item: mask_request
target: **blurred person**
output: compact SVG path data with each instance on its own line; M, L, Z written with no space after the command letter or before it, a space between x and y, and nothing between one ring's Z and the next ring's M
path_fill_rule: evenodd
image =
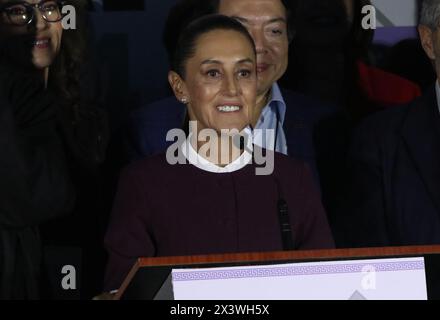
M419 27L420 40L426 54L433 63L437 76L436 82L419 98L410 104L381 112L367 119L359 128L353 141L350 157L350 165L351 191L344 218L345 245L353 247L379 246L427 245L440 243L440 159L440 89L439 85L440 65L440 0L424 0L421 7Z
M354 129L363 118L384 108L410 102L421 94L419 87L410 81L379 69L370 65L370 48L374 33L373 29L363 29L362 24L362 8L372 3L368 0L297 0L297 8L294 21L296 31L291 46L288 69L280 83L286 87L333 106L332 114L316 124L313 135L317 168L319 173L323 202L327 211L337 244L340 235L339 228L341 216L341 208L346 200L345 190L352 187L347 184L347 156Z
M290 88L329 103L346 111L349 117L356 123L365 116L383 108L410 102L421 94L420 88L413 82L370 65L370 48L374 34L374 29L364 29L362 25L362 8L371 4L370 0L355 1L351 0L297 0L297 8L295 22L296 31L290 55L291 63L287 72L283 84Z
M42 239L47 246L45 251L48 277L46 283L52 283L47 295L53 295L52 291L59 287L58 276L62 266L68 262L80 269L83 262L89 260L84 252L89 252L88 248L97 247L97 226L99 218L97 214L97 171L105 156L108 132L106 115L97 101L86 72L90 70L87 63L85 5L85 1L81 0L62 1L48 0L38 1L34 0L14 1L0 0L0 38L4 61L15 68L23 69L40 83L40 89L55 97L56 128L64 147L70 175L77 194L74 208L66 219L49 222L42 226ZM71 5L75 8L77 28L64 30L62 23L64 16L61 8L66 5ZM69 247L79 247L81 251L81 258L70 256L66 253ZM96 257L95 251L88 256Z
M75 193L68 170L63 144L56 130L56 104L53 98L44 91L42 84L30 74L10 67L0 55L0 147L1 151L0 159L0 299L40 299L43 263L43 254L39 226L44 222L67 214L72 210L75 199Z

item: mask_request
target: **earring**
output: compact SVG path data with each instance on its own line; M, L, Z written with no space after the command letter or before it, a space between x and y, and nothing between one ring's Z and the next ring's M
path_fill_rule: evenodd
M183 104L187 104L188 102L187 98L185 97L184 96L181 100L181 101Z

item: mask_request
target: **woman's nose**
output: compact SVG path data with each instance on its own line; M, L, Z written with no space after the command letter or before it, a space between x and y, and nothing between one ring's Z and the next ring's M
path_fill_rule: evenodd
M37 30L41 30L45 29L48 25L48 23L43 17L42 13L38 9L34 8L34 19L33 23L36 29Z
M234 96L237 95L238 91L238 85L234 77L232 76L227 76L224 81L225 91L228 95Z

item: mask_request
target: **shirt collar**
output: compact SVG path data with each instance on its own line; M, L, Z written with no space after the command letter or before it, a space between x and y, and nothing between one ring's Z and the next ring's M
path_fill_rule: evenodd
M251 162L252 158L253 138L252 132L249 128L245 128L244 131L248 135L249 139L247 139L247 148L245 148L242 154L235 160L229 164L224 167L221 167L211 162L198 154L198 153L193 147L190 142L191 138L191 134L185 141L182 145L182 151L185 157L189 163L202 170L213 173L230 173L241 169Z
M267 107L271 106L278 109L280 115L280 119L279 119L281 123L284 123L286 110L286 104L282 95L280 88L276 82L272 85L271 92L271 98L267 105L265 106Z
M436 89L437 105L439 109L439 113L440 111L440 87L438 79L436 82Z

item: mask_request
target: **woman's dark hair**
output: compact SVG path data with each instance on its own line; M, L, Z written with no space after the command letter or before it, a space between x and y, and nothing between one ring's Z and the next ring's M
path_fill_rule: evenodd
M76 29L63 30L61 45L59 53L49 70L49 77L48 86L64 104L75 109L75 105L79 102L80 98L81 74L86 56L87 39L86 34L87 25L86 20L87 1L83 0L67 0L63 4L74 6L76 13Z
M186 26L190 24L193 21L201 17L211 14L215 14L216 12L210 0L179 0L170 10L165 25L162 40L167 52L170 65L172 64L172 61L179 37L179 31L184 30Z
M177 73L183 78L185 78L185 67L186 61L194 55L196 50L196 43L200 36L211 31L218 30L230 30L238 32L247 38L252 46L255 54L256 52L254 42L247 30L240 22L226 16L214 14L216 15L208 15L200 18L194 21L183 30L178 41L172 62L171 69Z

